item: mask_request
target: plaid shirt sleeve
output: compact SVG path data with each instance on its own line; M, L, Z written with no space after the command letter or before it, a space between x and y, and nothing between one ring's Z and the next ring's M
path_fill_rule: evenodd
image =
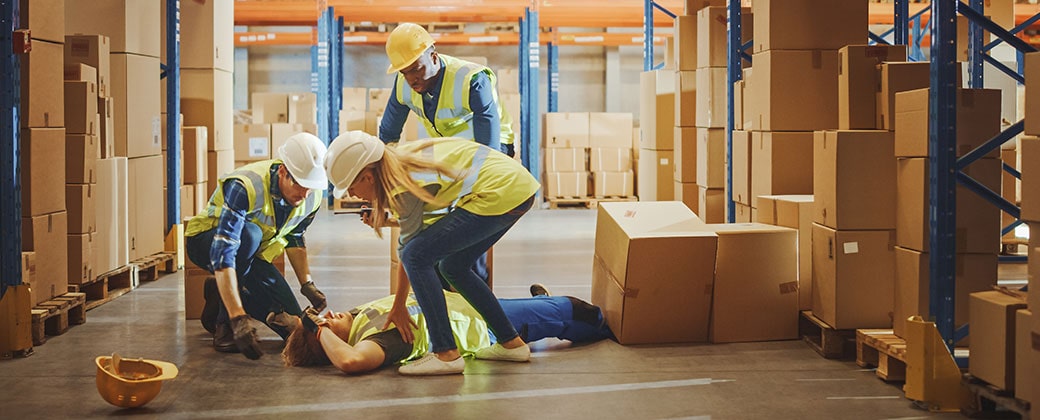
M306 246L303 235L309 226L313 221L318 211L316 210L310 214L294 228L294 230L285 236L287 243L286 248L301 247L305 248Z
M249 206L248 193L243 184L237 180L228 180L223 184L224 198L224 203L214 237L210 252L210 260L211 266L214 271L226 268L236 268L236 256L239 249L241 236Z

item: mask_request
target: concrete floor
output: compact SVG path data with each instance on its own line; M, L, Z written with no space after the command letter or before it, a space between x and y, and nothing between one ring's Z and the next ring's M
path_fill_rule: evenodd
M287 418L297 413L319 418L536 418L859 419L956 418L957 414L941 416L914 409L897 386L881 382L872 371L858 368L853 362L824 360L800 341L713 345L622 346L612 341L573 347L562 341L537 342L531 364L468 360L465 376L404 378L391 368L351 378L332 368L284 368L279 359L281 340L264 328L262 346L267 355L258 361L212 351L211 338L196 320L183 321L182 272L160 278L87 313L87 322L39 346L29 358L0 361L0 389L8 390L0 402L0 418L88 418L130 414L168 418L248 417L253 418ZM595 210L535 210L528 214L495 248L495 292L501 297L524 297L531 282L543 282L556 294L589 298L595 221ZM388 293L388 241L379 239L353 215L322 214L307 236L313 274L333 308L345 309ZM160 396L141 409L122 410L106 404L96 393L94 356L113 354L171 361L181 369L177 379L166 382Z

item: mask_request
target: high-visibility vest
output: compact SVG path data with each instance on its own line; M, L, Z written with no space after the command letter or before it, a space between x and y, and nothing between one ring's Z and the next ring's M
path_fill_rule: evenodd
M399 73L396 78L396 100L409 107L421 120L429 137L457 137L474 140L472 125L473 113L469 105L471 80L475 74L483 72L490 78L493 96L500 116L500 143L513 145L515 136L512 130L512 119L499 99L497 89L497 77L488 67L437 53L445 66L445 72L440 82L441 86L434 121L428 120L424 109L422 95L415 93Z
M269 262L282 253L287 243L285 236L290 233L309 215L318 209L325 192L316 190L309 191L306 198L290 212L281 228L277 228L274 203L270 194L271 178L271 169L273 165L282 164L282 160L265 160L243 166L219 179L216 190L210 198L207 208L189 221L185 235L190 237L215 228L218 224L224 203L223 185L226 180L233 179L239 180L247 191L249 205L245 221L253 223L260 227L262 233L261 244L255 256Z

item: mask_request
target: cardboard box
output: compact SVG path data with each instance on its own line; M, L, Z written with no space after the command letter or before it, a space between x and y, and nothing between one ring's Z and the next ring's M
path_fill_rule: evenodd
M304 93L302 94L291 94L288 98L288 123L293 124L317 124L317 119L316 113L317 111L317 99L315 93Z
M550 172L579 172L587 170L585 148L544 148L545 164L545 171Z
M495 73L497 80L496 86L500 95L504 93L507 94L519 94L519 69L514 67L504 68L500 66Z
M115 156L115 140L114 111L114 102L113 98L99 98L98 106L99 114L99 135L100 153L99 157L104 158L110 158Z
M20 111L21 115L20 122L22 128L35 127L42 128L46 127L53 128L65 126L64 117L63 55L63 45L42 41L32 42L32 50L27 54L20 55L20 98L21 104Z
M163 207L165 202L162 188L157 187L163 184L163 178L161 156L151 156L139 158L128 159L128 187L129 257L131 261L136 259L153 255L164 250L164 238L165 224Z
M680 72L697 70L698 51L698 35L696 10L690 15L675 17L673 27L674 53L676 60L676 70Z
M670 150L651 150L643 149L640 153L637 168L638 177L637 181L637 190L642 201L671 201L674 197L674 185L673 181L674 165L674 152Z
M640 100L639 104L641 141L639 148L653 150L673 150L674 146L673 134L675 123L675 85L674 76L671 72L652 71L640 73Z
M95 251L94 266L96 274L102 274L123 266L129 262L128 245L128 159L123 157L115 157L99 160L97 166L98 177L95 214L97 231L94 238L96 244Z
M209 192L215 191L220 178L229 173L235 169L235 154L234 150L224 150L220 151L207 151L207 186L206 191Z
M734 83L734 97L733 95L734 102L733 106L734 110L734 130L744 130L744 122L745 116L744 107L745 81L742 79Z
M544 185L545 189L544 193L546 197L588 197L589 172L550 172L546 173Z
M343 102L342 107L342 111L358 111L362 112L367 111L367 101L368 99L367 88L361 87L344 87L342 93Z
M589 170L593 172L598 172L602 171L611 172L623 172L633 170L632 153L632 149L628 147L623 148L593 148L589 149Z
M849 45L839 49L838 98L838 128L843 130L856 129L879 129L877 123L877 88L880 78L880 71L878 67L882 62L905 62L907 47L903 45Z
M697 127L697 153L696 157L697 161L696 169L697 173L696 182L703 187L712 188L721 188L725 187L726 171L725 163L726 155L726 134L725 129L714 129Z
M773 195L808 194L813 193L813 172L814 134L810 132L752 132L751 157L752 162L750 196Z
M21 173L21 216L31 217L65 210L65 171L56 168L65 168L65 134L63 128L31 128L21 130L20 147Z
M581 148L590 147L589 124L589 113L547 113L543 115L545 125L543 143L545 148Z
M213 68L229 72L234 70L234 28L233 2L212 1L182 2L180 9L181 68ZM165 36L162 37L163 45L165 45ZM162 25L164 34L166 25Z
M1016 311L1026 308L1026 300L1023 292L1016 292L1004 289L978 292L970 294L970 309L972 342L969 349L969 373L978 378L1000 389L1013 391L1015 383Z
M930 254L897 246L895 252L896 282L893 312L893 330L896 335L903 337L906 330L906 319L911 316L920 315L925 319L931 319L930 306ZM958 253L955 257L955 287L954 305L955 311L954 322L957 327L969 323L969 294L992 289L997 283L998 259L996 253L986 254L968 254ZM974 334L956 344L962 346L968 345Z
M633 124L633 117L631 113L613 113L597 112L595 113L589 113L589 147L596 148L631 148L632 141L631 136Z
M384 112L393 92L393 89L387 88L370 88L368 91L368 110L381 114ZM254 122L256 122L254 116Z
M706 7L715 6L726 6L726 0L684 0L684 8L683 13L684 15L695 16L698 11Z
M799 310L812 310L812 221L813 195L775 195L773 196L756 196L757 209L752 209L754 214L752 220L762 223L792 228L798 230L798 271L799 293Z
M601 203L598 208L592 282L591 302L601 308L607 323L621 344L645 344L707 341L718 237L715 233L704 230L704 224L686 206L679 202Z
M98 78L97 71L95 68L85 64L79 63L75 63L69 64L67 61L64 66L63 77L65 81L77 81L94 83L96 86Z
M957 129L955 150L958 157L968 153L997 135L1001 130L1001 91L994 89L957 89L956 125ZM896 134L895 153L896 157L928 157L929 129L929 89L917 89L896 94L895 121ZM993 150L987 157L999 157L999 151Z
M891 230L836 230L814 222L812 229L813 266L812 277L812 310L815 316L835 329L888 328L892 327L892 316L895 278L894 257L895 232Z
M71 64L80 63L96 69L96 83L99 97L111 98L111 69L110 54L111 50L110 39L103 35L64 35L64 62L66 67Z
M703 68L696 71L696 127L720 128L726 127L728 117L727 112L727 68Z
M745 205L737 203L734 203L734 223L752 223L754 219L754 215L755 209Z
M1021 186L1020 195L1021 205L1020 219L1028 221L1040 221L1040 139L1032 137L1022 137L1020 141L1020 165L1018 169L1021 173Z
M708 188L698 185L698 208L697 215L703 219L707 223L726 223L726 205L724 189L720 188Z
M897 233L897 245L929 253L931 224L929 202L929 166L927 158L897 159L896 229ZM983 198L958 183L956 190L956 220L955 231L956 253L997 253L1000 248L1000 210ZM994 192L1000 188L1001 162L997 159L980 159L964 169L965 173Z
M679 71L675 73L676 82L675 93L675 110L674 114L675 118L675 125L678 127L693 127L697 125L698 111L697 103L698 101L697 92L698 86L697 75L700 71L688 70L690 71Z
M755 131L808 131L837 128L837 87L838 63L836 51L825 50L803 51L783 51L773 50L754 54L753 58L756 70L751 74L745 94L745 130L749 129L748 124L749 119Z
M930 62L890 62L880 64L880 81L877 92L877 120L874 124L880 129L895 130L895 119L896 93L928 88L930 84Z
M1031 325L1034 323L1031 309L1020 309L1016 311L1015 330L1015 369L1014 384L1015 394L1016 398L1030 402L1027 398L1033 394L1033 387L1035 383L1035 377L1032 362L1029 357L1034 353L1040 353L1032 350Z
M693 183L697 182L698 161L698 133L701 128L691 127L676 127L674 136L675 142L674 157L675 155L674 176L675 180L686 183Z
M695 40L697 44L697 68L726 67L728 63L727 58L729 40L728 35L728 8L724 5L704 8L697 12L697 36ZM744 7L741 12L741 43L751 40L754 33L753 16L750 8ZM750 66L750 62L742 60L743 66Z
M205 182L208 179L207 164L208 128L201 126L196 127L185 127L182 132L184 156L184 165L183 180L184 184L196 184Z
M213 274L197 266L185 257L185 270L183 288L184 286L185 319L188 320L200 319L205 304L204 291L204 283L207 277L213 277Z
M234 136L234 155L236 161L247 162L271 159L271 134L270 130L271 126L267 124L251 124L249 125L235 125Z
M862 43L868 27L868 6L865 2L821 0L756 0L752 5L752 12L756 17L753 35L755 53L771 50L836 50L844 46Z
M286 144L288 138L298 133L303 132L302 124L286 124L278 123L270 125L271 135L271 154L272 158L280 158L280 150L283 145Z
M164 154L168 149L168 114L164 112L160 116L161 147ZM181 114L177 125L178 129L181 133L181 146L183 149L183 137L184 121L183 114Z
M755 107L755 91L752 77L754 73L751 67L743 69L742 86L742 92L740 102L741 114L740 123L734 123L735 127L739 126L741 130L748 131L752 131L756 129L756 120L759 114Z
M1040 264L1027 264L1027 275L1028 285L1030 290L1040 290ZM1028 258L1036 258L1040 259L1040 235L1030 236L1026 253ZM1040 307L1040 294L1031 294L1028 299L1029 308L1036 308ZM1037 229L1036 223L1028 223L1031 229ZM1035 331L1040 333L1040 325L1036 325Z
M233 78L231 72L209 69L182 69L182 90L181 109L185 116L184 124L190 126L207 126L209 142L208 151L229 150L234 148L233 135L234 118L233 97ZM258 120L255 108L253 112L254 121Z
M732 134L732 197L735 202L752 207L753 201L751 194L752 171L753 159L751 148L751 144L754 133L746 131L734 130Z
M94 82L70 81L64 81L64 94L65 100L64 107L66 134L97 134L96 122L97 124L98 105L96 85Z
M1024 75L1026 78L1024 100L1024 117L1025 122L1024 133L1028 135L1040 135L1040 52L1033 52L1024 55Z
M67 234L81 234L92 233L96 231L96 197L95 184L66 184L66 192L65 190L68 216L68 223Z
M699 202L699 186L695 183L688 183L677 181L674 182L674 200L681 202L687 206L692 211L696 213L700 211Z
M159 73L155 70L159 65L159 58L130 54L111 54L112 74L112 91L114 102L115 148L117 156L138 157L160 154L161 150L161 125L159 97ZM186 84L182 78L182 95L186 92ZM191 107L184 103L183 109L186 114Z
M194 206L193 213L198 214L203 212L208 207L210 195L216 190L208 190L209 183L199 183L192 186L193 199L191 200Z
M63 37L65 32L65 6L66 0L19 0L20 7L15 8L19 13L20 28L25 28L29 30L33 39L60 43L64 41Z
M893 157L893 133L884 131L846 131L815 132L813 159L814 222L839 230L887 230L895 228L895 163Z
M100 150L97 137L92 135L74 134L70 135L66 133L65 140L65 183L81 183L85 184L98 182L95 173L97 161L99 157Z
M68 282L71 284L81 284L92 282L95 278L95 274L93 270L92 264L93 234L68 234L67 249L68 259L67 264Z
M611 171L597 171L593 173L593 196L600 197L628 197L633 196L634 180L633 170L619 172Z
M130 53L157 58L160 56L160 8L166 6L160 2L129 0L100 0L91 2L73 1L66 1L65 13L72 18L65 19L65 34L99 34L107 36L111 39L111 53Z
M182 185L180 188L180 198L181 202L180 211L182 218L189 218L197 214L195 200L195 194L194 185Z
M34 251L36 259L39 263L36 267L35 284L31 286L31 293L33 306L68 292L67 241L67 216L65 211L58 212L21 219L22 241L22 251Z
M718 234L718 248L716 262L711 321L711 342L716 343L796 339L798 336L798 299L796 241L796 231L792 229L755 223L707 225L707 229ZM749 259L754 260L755 264L748 264Z

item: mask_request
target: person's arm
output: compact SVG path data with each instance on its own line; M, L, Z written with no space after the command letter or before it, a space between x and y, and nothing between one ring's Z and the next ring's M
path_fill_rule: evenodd
M303 234L313 221L317 211L316 209L302 221L290 234L286 235L287 243L285 250L286 255L297 277L300 287L301 293L309 300L313 307L319 309L324 309L326 301L325 296L316 286L309 270L309 260Z
M383 363L386 354L381 346L369 340L362 340L355 346L346 343L326 326L321 326L319 330L318 340L332 364L343 372L351 374L366 372L379 368Z
M398 142L411 109L397 100L396 82L396 78L383 115L380 123L378 135L379 139L385 143ZM397 77L402 77L398 74Z
M226 180L223 185L224 197L224 202L210 251L210 263L216 279L219 293L231 319L246 314L238 291L236 267L236 257L239 250L242 230L246 221L245 217L249 206L248 193L240 180Z
M472 121L474 140L488 146L497 151L501 150L500 139L501 122L497 103L494 96L494 88L489 77L485 72L479 72L471 78L469 104L473 114Z

